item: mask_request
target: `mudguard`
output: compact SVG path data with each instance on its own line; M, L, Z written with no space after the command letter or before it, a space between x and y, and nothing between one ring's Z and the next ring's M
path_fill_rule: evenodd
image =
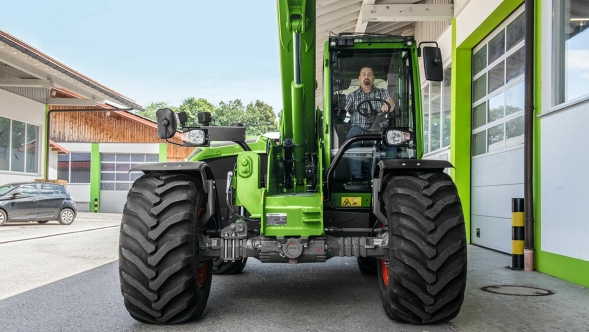
M407 170L420 171L427 171L429 170L442 171L446 168L455 168L450 162L443 160L433 160L423 159L419 160L413 159L395 159L391 160L381 160L377 165L374 173L379 175L373 179L372 195L373 199L373 213L384 225L388 224L387 218L382 212L382 205L379 198L382 187L382 181L385 176L391 172Z
M217 198L216 185L212 170L206 162L174 162L148 163L140 164L132 168L131 171L141 171L146 174L151 172L190 173L198 172L201 177L204 191L207 193L207 203L205 215L201 218L202 224L206 224L211 217L215 212L217 204Z

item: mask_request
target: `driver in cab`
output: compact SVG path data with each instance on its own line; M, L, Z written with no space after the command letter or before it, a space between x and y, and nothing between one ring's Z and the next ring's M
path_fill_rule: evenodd
M393 112L395 108L395 104L387 90L375 87L374 84L375 78L373 69L367 66L360 69L359 79L360 87L355 91L349 94L346 98L346 103L345 110L349 113L351 120L351 127L345 139L349 139L362 134L366 130L370 128L374 119L376 114L370 114L371 109L380 110L382 112ZM355 180L362 178L361 167L361 160L350 160L350 172ZM389 124L387 118L379 123L380 131ZM349 146L352 148L357 146L361 143L357 142ZM381 99L376 101L362 102L370 99ZM381 101L384 100L390 105L390 108Z
M370 106L366 103L360 105L363 101L370 99L377 99L386 100L390 106L390 110L387 105L381 101L371 101L373 109L379 109L384 112L393 112L395 105L388 91L374 86L375 77L372 67L363 67L360 72L359 79L360 87L355 91L349 94L346 98L346 104L345 109L349 114L351 118L351 127L346 139L360 135L364 129L368 129L372 124L373 116L363 116L358 109L359 104L362 108L366 108L365 112L369 112ZM386 120L380 123L381 129L387 125Z

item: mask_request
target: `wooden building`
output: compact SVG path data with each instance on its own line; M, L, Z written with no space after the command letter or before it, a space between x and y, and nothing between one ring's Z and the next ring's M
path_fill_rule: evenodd
M128 189L138 174L129 171L132 166L143 162L174 161L183 160L192 149L177 147L157 138L155 123L128 111L144 109L139 103L90 78L6 32L0 30L0 185L8 183L33 181L41 178L66 180L68 189L76 199L80 211L121 212ZM179 143L180 136L171 139Z
M128 191L135 179L143 173L137 172L130 172L131 168L140 163L171 161L184 161L194 149L179 146L168 143L157 136L157 126L155 122L128 111L117 110L108 105L97 105L97 107L81 107L51 106L48 114L50 139L71 152L67 155L58 156L57 167L57 178L68 181L68 189L76 198L82 210L105 212L122 212ZM57 90L52 92L64 99L67 91ZM177 143L182 142L178 133L170 140Z

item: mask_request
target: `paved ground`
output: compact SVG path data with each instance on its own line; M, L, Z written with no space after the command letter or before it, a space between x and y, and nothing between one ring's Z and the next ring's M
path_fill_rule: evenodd
M55 220L43 225L33 222L8 223L0 227L0 291L0 300L94 268L118 259L118 237L121 214L104 214L80 213L71 225L61 225Z
M107 213L95 213L79 212L71 225L61 225L58 221L54 220L44 224L39 224L36 222L8 222L3 226L0 227L0 244L10 242L49 236L60 234L92 230L99 228L118 227L121 221L121 214Z
M153 326L134 321L124 309L118 278L118 238L120 215L83 214L70 226L27 224L0 227L0 331L283 331L288 329L305 331L589 331L589 289L536 272L527 273L505 269L510 262L511 256L469 245L469 271L465 301L460 314L449 324L414 326L394 323L388 319L381 306L375 277L364 276L358 270L354 259L348 258L333 259L324 264L301 264L297 265L263 264L255 260L250 260L241 276L214 276L210 300L204 315L199 321L171 327ZM485 293L480 288L484 286L505 284L537 287L551 290L555 295L538 297L523 297Z

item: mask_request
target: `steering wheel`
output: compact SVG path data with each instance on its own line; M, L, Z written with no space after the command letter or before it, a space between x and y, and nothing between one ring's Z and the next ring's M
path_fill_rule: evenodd
M373 99L368 99L364 100L357 105L357 108L358 112L361 116L368 117L381 113L381 109L376 109L371 102L376 101L384 103L387 107L387 109L385 113L389 113L391 109L391 105L384 99L380 98L371 98ZM368 104L368 108L365 107L363 108L360 106L364 104Z

